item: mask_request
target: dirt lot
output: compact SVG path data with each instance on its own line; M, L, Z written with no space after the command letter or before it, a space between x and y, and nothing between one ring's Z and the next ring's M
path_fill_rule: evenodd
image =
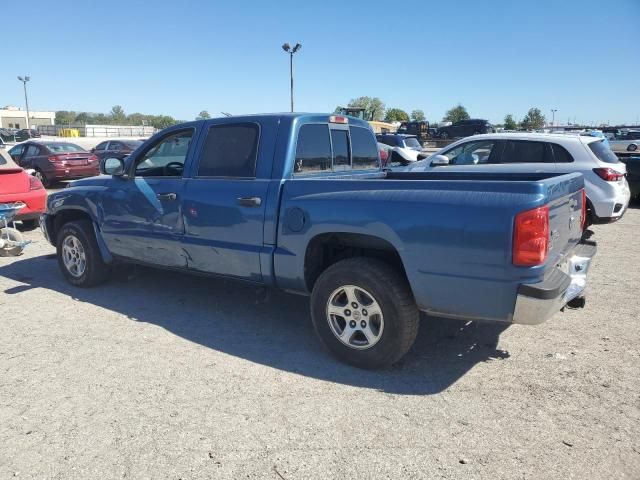
M307 299L274 292L268 301L259 301L252 289L227 283L146 270L131 278L124 275L92 291L72 288L62 280L51 248L37 231L28 235L34 242L19 259L0 258L0 478L270 478L278 480L310 478L591 479L640 478L640 298L639 209L631 209L620 223L594 228L600 250L590 277L589 298L585 310L568 311L537 327L480 325L425 319L416 345L403 363L389 371L365 372L337 363L321 348L310 326Z

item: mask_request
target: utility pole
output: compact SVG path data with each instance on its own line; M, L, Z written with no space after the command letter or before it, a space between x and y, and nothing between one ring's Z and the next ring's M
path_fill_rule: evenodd
M282 44L282 49L287 53L289 53L290 57L290 104L291 112L294 112L294 85L293 62L293 55L301 49L302 45L298 42L292 49L289 43Z
M28 102L27 89L26 85L29 80L30 82L30 76L18 76L17 79L23 83L23 84L26 108L27 120L27 130L30 130L29 111L29 106Z
M551 109L552 115L552 126L555 126L555 113L559 110L555 109Z

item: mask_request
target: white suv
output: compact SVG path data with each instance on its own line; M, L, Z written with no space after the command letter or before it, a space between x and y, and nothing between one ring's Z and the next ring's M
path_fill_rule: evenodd
M486 172L566 173L578 172L583 173L588 204L590 223L607 223L620 219L626 210L630 197L630 192L626 177L626 165L621 162L601 138L574 134L503 133L476 135L459 140L428 157L404 168L405 171Z

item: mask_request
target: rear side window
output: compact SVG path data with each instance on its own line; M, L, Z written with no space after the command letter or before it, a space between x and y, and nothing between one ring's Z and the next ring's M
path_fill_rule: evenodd
M377 144L370 131L364 128L356 127L350 127L352 155L352 168L355 170L366 169L370 169L379 167L378 153Z
M259 130L257 125L252 123L234 124L213 126L209 129L200 161L198 171L198 177L231 177L250 178L255 177L255 173L258 144Z
M506 142L505 148L503 152L501 163L553 163L553 158L548 144L544 142L528 141L517 141L511 140Z
M553 151L554 157L556 163L569 163L575 161L571 155L565 148L558 144L550 144Z
M589 143L588 147L596 156L599 160L608 163L619 163L619 159L608 146L604 144L604 140L600 140L593 142Z
M337 130L331 129L331 137L333 153L333 171L346 170L350 168L350 164L348 132L345 130Z
M29 145L26 151L26 152L25 156L28 157L38 156L39 154L40 149L38 146L34 145Z
M298 134L294 172L298 173L327 171L331 171L331 146L328 126L323 124L306 124L301 127Z

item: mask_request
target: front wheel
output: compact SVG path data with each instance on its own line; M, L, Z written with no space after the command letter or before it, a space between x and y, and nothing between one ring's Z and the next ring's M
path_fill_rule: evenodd
M634 152L637 150L638 146L635 144L631 144L627 147L627 151Z
M419 323L419 312L407 281L396 269L378 260L362 257L356 257L337 262L322 273L314 287L311 299L311 311L314 327L321 340L334 355L345 362L361 368L373 369L389 366L401 359L411 348L417 335Z
M92 223L88 220L80 220L67 223L61 229L57 237L57 256L60 269L68 282L79 287L90 287L95 286L107 280L111 269L103 260L96 241Z

